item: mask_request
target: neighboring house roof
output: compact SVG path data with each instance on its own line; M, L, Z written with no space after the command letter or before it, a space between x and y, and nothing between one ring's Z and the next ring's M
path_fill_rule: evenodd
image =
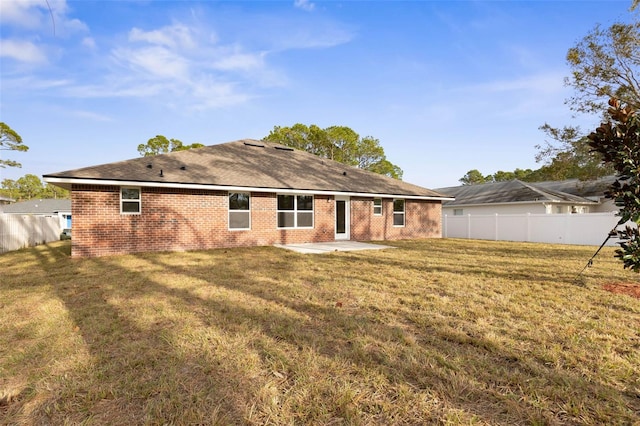
M493 204L499 204L533 202L587 204L598 204L597 202L584 197L540 185L537 183L526 183L516 179L511 181L443 188L438 189L439 192L455 197L455 200L445 202L443 206L448 207Z
M536 182L535 185L548 189L559 191L583 197L595 197L600 198L604 197L605 193L614 182L617 177L612 175L593 180L584 181L577 179L572 179L560 181L554 181Z
M162 187L176 187L274 192L299 192L382 195L395 195L415 198L443 200L447 198L438 192L313 155L307 152L267 142L247 139L199 148L148 157L142 157L118 162L45 175L44 181L69 189L73 183L88 184L128 185Z
M54 214L60 212L71 212L71 199L33 199L26 201L19 202L12 204L3 206L4 213L21 214Z
M11 203L15 201L14 199L3 196L0 195L0 204Z

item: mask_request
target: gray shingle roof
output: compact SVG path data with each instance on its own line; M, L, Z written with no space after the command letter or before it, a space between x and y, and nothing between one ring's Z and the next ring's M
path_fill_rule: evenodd
M401 195L408 196L443 198L442 194L435 191L319 157L301 150L296 150L276 144L254 140L241 140L222 144L148 157L143 157L107 164L44 175L45 181L67 188L74 182L100 181L135 182L150 184L197 185L257 188L272 191L283 189L348 193Z
M59 212L71 212L71 199L34 199L3 206L3 213L22 214L53 214Z
M608 190L611 185L616 180L616 176L606 176L598 179L585 181L577 179L572 179L560 181L554 181L536 182L535 185L546 189L559 191L583 197L603 197L606 190Z
M595 204L595 202L581 196L553 189L553 185L544 186L537 183L527 183L517 180L511 180L511 181L443 188L438 189L439 192L455 197L455 201L448 201L443 204L447 206L493 204L524 202L566 202L580 204Z

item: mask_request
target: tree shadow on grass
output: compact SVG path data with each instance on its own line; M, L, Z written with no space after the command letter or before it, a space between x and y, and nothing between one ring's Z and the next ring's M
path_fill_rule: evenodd
M559 245L552 247L545 244L500 242L495 244L490 241L480 242L481 247L476 247L478 241L458 240L448 240L450 244L438 244L438 257L426 259L408 256L400 261L397 257L367 259L372 266L383 265L395 268L413 269L425 273L435 273L439 272L457 275L473 276L483 279L495 279L522 280L542 285L575 284L576 278L588 259L583 250ZM410 253L422 250L425 240L388 242L389 245L405 250ZM572 262L576 267L572 269L557 265L557 261L575 258ZM606 273L594 270L589 271L593 279L607 278ZM478 263L478 258L484 259L482 263ZM580 256L585 258L584 263ZM529 244L524 248L520 247Z
M36 252L42 271L53 271L47 282L66 307L91 356L83 368L71 372L54 386L55 394L38 399L28 421L35 423L87 422L92 423L290 423L389 423L444 422L452 412L465 413L464 419L498 424L577 423L582 416L595 422L611 420L606 413L619 413L619 421L631 420L638 402L569 369L551 367L511 347L500 346L496 340L455 328L416 307L397 311L380 309L368 302L337 305L338 297L357 293L355 285L385 285L384 275L376 282L358 281L357 273L345 270L351 258L363 262L372 255L339 254L324 256L320 265L306 256L265 248L218 250L182 254L180 263L169 253L90 259L69 259L66 252L53 250ZM344 280L343 294L332 293L331 280ZM572 412L563 407L576 401L583 404ZM538 386L538 400L530 388ZM402 265L384 265L389 270ZM412 391L402 394L403 385ZM307 407L296 411L295 404Z
M241 386L240 380L217 360L212 360L205 371L200 368L199 354L182 351L173 344L171 335L180 329L180 325L163 319L161 315L144 324L135 320L136 312L127 311L124 301L146 295L159 286L153 281L110 260L100 259L68 259L68 245L65 250L35 251L42 269L52 271L47 284L53 287L55 295L62 301L84 342L90 356L82 369L69 372L62 378L57 378L53 393L48 398L38 398L37 406L29 408L30 414L28 422L60 424L89 422L93 424L129 424L198 422L210 424L241 423L245 417L247 397L244 391L238 391L236 395L220 391ZM61 263L65 271L55 271Z
M482 334L456 329L443 322L429 320L429 315L419 316L421 321L415 322L416 315L396 314L393 325L383 321L376 310L366 309L344 310L336 307L334 296L323 294L326 300L311 300L301 292L283 292L279 283L300 280L299 270L278 269L277 273L266 271L258 276L243 276L242 272L262 266L243 256L217 265L216 274L206 268L180 267L155 258L148 259L172 273L188 276L217 287L224 287L230 291L245 293L253 298L269 302L269 307L256 308L240 304L232 304L212 299L204 300L187 290L180 290L178 297L191 305L195 311L220 311L230 324L236 318L248 318L261 332L276 342L283 342L298 348L308 348L328 358L346 360L362 369L385 376L388 383L404 382L423 392L434 390L448 397L453 405L491 423L572 422L582 413L565 411L557 408L579 401L592 407L581 407L597 420L607 420L606 416L598 418L600 410L623 403L637 411L638 405L633 395L623 395L606 385L589 380L579 372L547 365L549 360L526 356L516 348L503 346ZM369 256L342 254L322 260L328 270L340 270L345 257L356 256L361 260ZM288 255L289 263L304 262L304 256ZM554 401L548 404L540 403L535 394ZM232 280L215 280L216 275L237 277ZM440 413L433 413L435 421ZM314 279L311 275L301 279ZM286 310L297 315L287 315Z

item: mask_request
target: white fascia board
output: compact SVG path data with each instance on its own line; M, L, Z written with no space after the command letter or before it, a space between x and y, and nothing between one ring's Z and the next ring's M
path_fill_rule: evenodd
M344 196L361 197L386 198L397 198L438 201L452 201L455 199L448 197L422 196L402 194L389 194L367 193L314 190L310 190L282 188L247 187L237 186L198 184L171 183L155 182L147 182L129 181L67 178L48 177L44 177L43 180L48 183L57 184L66 184L70 186L72 184L141 187L175 188L186 189L199 189L238 192L256 192L286 194L340 195Z

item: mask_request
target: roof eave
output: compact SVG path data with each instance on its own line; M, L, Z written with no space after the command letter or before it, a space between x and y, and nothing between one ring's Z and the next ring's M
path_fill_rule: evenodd
M171 188L192 189L200 189L226 191L241 191L254 192L277 193L313 194L322 195L336 195L368 197L393 198L403 198L434 201L452 201L456 198L407 194L374 193L369 193L342 191L334 191L307 189L255 187L187 183L167 182L134 181L126 180L109 180L85 178L68 178L44 175L43 180L48 183L70 190L73 184L86 185L130 186L145 187Z

